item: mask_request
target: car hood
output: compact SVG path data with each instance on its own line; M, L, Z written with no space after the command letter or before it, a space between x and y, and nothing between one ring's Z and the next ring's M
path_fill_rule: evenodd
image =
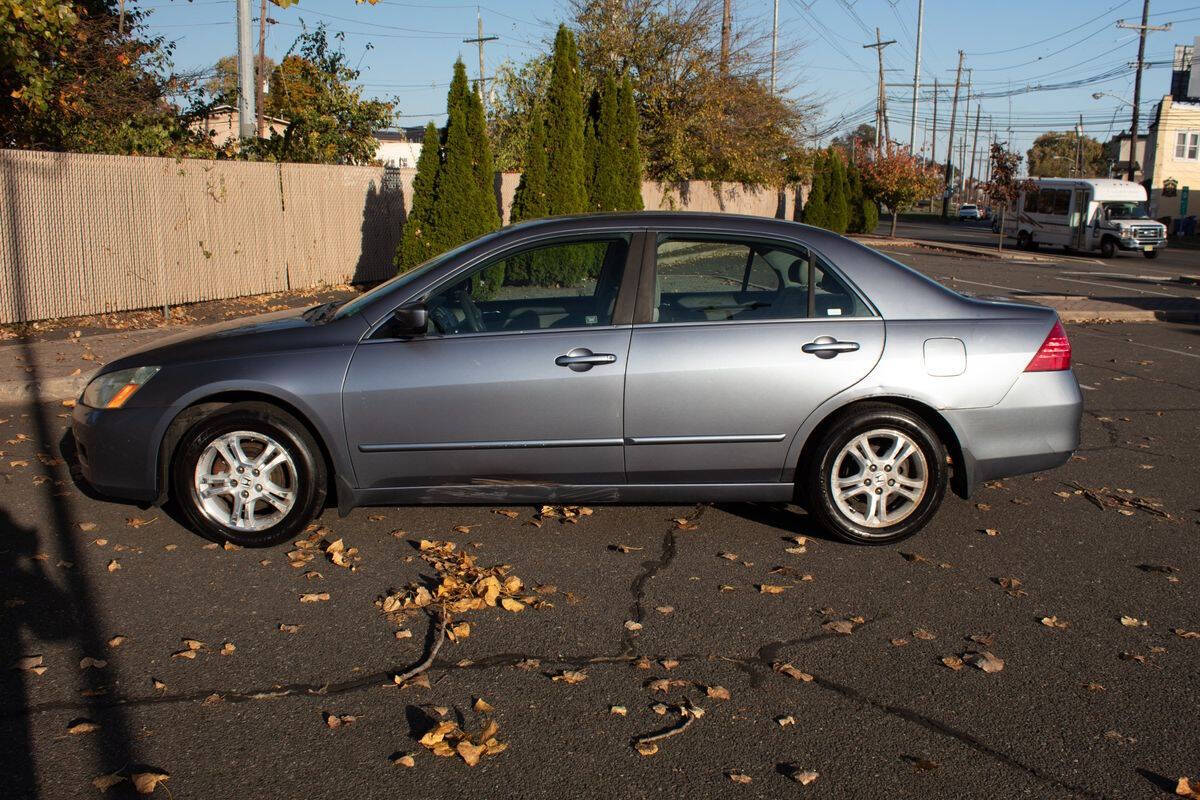
M304 309L290 309L227 321L172 335L136 349L105 365L100 373L131 367L148 365L165 366L174 364L270 354L274 352L343 343L351 344L357 341L366 327L362 321L354 317L328 323L316 324L304 318Z

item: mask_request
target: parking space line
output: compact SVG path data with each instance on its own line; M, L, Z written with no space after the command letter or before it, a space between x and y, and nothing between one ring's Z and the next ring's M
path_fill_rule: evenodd
M1141 347L1175 354L1187 357L1196 358L1200 358L1200 354L1187 352L1159 346L1146 344L1118 337L1079 330L1072 330L1070 336L1087 336L1104 339L1117 343L1129 344Z
M1058 276L1053 276L1056 280L1073 282L1077 283L1103 287L1106 288L1132 291L1144 294L1148 294L1178 298L1187 296L1175 294L1135 288L1083 280Z

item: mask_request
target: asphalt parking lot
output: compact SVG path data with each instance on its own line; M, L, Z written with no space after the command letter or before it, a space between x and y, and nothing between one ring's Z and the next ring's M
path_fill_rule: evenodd
M590 515L542 517L538 508L448 507L356 510L345 520L327 511L310 561L292 565L291 549L225 551L189 533L165 513L88 498L55 453L67 412L59 404L0 409L1 646L0 731L6 797L118 797L134 794L127 779L102 792L91 782L101 775L169 774L155 791L177 797L761 797L1150 797L1170 793L1178 776L1200 772L1194 709L1200 706L1200 607L1194 455L1200 447L1200 326L1157 324L1069 327L1087 405L1080 453L1059 471L990 484L969 502L951 497L926 531L895 547L861 548L830 541L798 509L756 505L595 507ZM470 631L441 647L425 685L398 687L392 678L420 662L436 638L436 624L421 610L399 620L376 605L391 592L438 576L417 547L422 539L453 542L483 569L506 564L522 581L523 611L488 608L455 615ZM438 757L418 739L444 720L473 735L491 720L493 749L472 768L458 755ZM634 738L678 728L680 705L704 710L647 756L636 752ZM986 672L972 664L983 651L1004 661L1001 671ZM339 539L358 552L332 560L321 546ZM790 777L809 770L819 775L805 786Z

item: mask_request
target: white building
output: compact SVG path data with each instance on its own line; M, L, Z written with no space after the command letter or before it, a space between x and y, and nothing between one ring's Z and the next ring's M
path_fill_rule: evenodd
M394 130L383 130L372 133L378 144L375 159L385 166L403 168L415 168L421 152L424 133L424 127L413 127Z

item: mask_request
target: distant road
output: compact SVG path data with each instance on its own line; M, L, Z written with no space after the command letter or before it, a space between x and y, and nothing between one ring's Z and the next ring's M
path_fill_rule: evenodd
M996 246L998 236L990 230L991 221L942 223L938 222L909 222L901 220L897 226L897 237L986 246ZM1145 265L1147 271L1155 273L1194 274L1200 272L1200 250L1173 248L1169 246L1155 260L1146 259L1137 253L1120 253L1111 261L1102 260L1098 253L1080 254L1076 257L1092 260L1102 264L1120 264L1123 271L1130 269L1135 261ZM887 236L890 229L890 219L885 216L874 233ZM1064 254L1063 248L1043 247L1040 251L1058 256ZM1005 248L1016 245L1014 240L1006 239Z

